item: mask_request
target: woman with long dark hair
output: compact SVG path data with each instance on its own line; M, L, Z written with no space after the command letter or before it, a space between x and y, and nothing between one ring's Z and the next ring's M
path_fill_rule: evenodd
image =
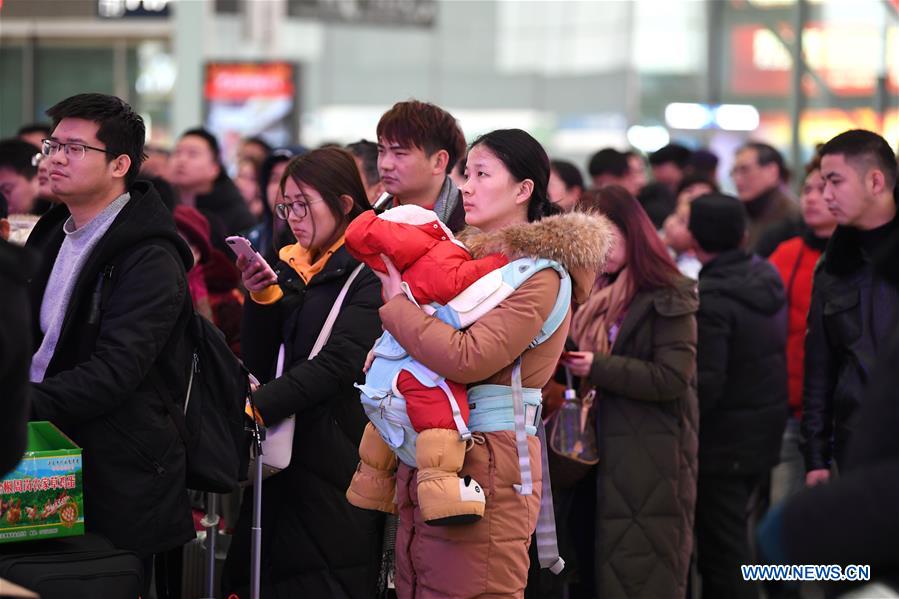
M349 255L343 243L347 224L370 207L352 155L342 149L319 149L289 160L282 178L275 214L287 223L297 242L281 248L274 270L263 260L248 262L242 257L236 261L251 297L246 301L241 343L246 366L266 383L252 394L259 418L269 427L295 414L296 424L290 466L262 482L262 597L307 597L368 598L375 595L380 559L381 514L352 507L344 497L359 458L357 449L366 420L353 383L360 378L366 353L380 334L380 285L370 270L364 268L351 283L328 340L315 358L307 360L336 298L359 263ZM252 490L245 497L224 572L223 591L244 597L249 579ZM274 379L279 348L283 344L283 373Z
M547 196L550 162L539 142L522 130L496 130L477 139L468 152L466 181L461 188L467 224L479 230L460 236L475 257L500 252L513 261L509 274L532 272L509 296L461 331L424 312L403 294L400 275L391 264L381 277L385 302L380 312L384 327L417 361L442 376L467 384L472 440L458 474L480 482L486 501L483 517L475 523L436 527L425 523L418 504L417 483L427 469L416 470L415 464L400 463L395 477L399 524L396 546L396 588L400 599L419 597L515 597L523 594L529 565L528 548L541 505L542 449L535 434L539 419L540 390L553 373L566 339L570 320L570 291L575 301L583 301L592 285L608 246L608 225L601 217L579 213L560 215ZM539 270L531 265L540 257L555 264ZM520 428L515 428L517 404L524 413Z
M596 416L600 458L597 480L595 595L601 597L684 598L692 543L693 517L696 493L698 406L695 378L698 298L695 283L679 274L643 208L627 191L614 185L586 193L581 202L585 209L599 211L613 223L614 239L604 272L591 296L573 318L571 335L581 351L569 353L563 363L597 391Z

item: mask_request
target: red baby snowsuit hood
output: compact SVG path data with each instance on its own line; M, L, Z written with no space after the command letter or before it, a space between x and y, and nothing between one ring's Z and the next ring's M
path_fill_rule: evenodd
M365 212L354 220L346 230L345 244L349 253L376 271L387 272L380 254L387 255L400 272L418 303L435 302L445 304L484 275L508 263L508 259L499 253L475 260L468 251L439 220L435 212L413 205L405 205L388 210L378 216L372 211Z

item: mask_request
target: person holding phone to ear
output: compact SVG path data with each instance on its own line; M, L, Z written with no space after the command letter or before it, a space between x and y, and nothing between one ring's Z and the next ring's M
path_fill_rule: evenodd
M297 425L290 466L262 482L262 597L331 597L338 588L344 597L374 597L380 565L382 514L350 506L344 496L359 460L358 446L367 420L352 383L362 381L361 371L366 354L382 331L378 311L381 304L381 284L372 272L365 268L352 280L327 343L311 361L307 358L341 289L359 264L344 248L344 233L348 224L370 206L355 163L348 151L328 147L291 159L280 182L280 201L275 207L276 217L286 221L297 242L281 248L278 261L272 265L239 238L228 245L238 253L236 263L250 297L245 303L241 345L246 365L264 384L253 393L258 418L268 427L294 414ZM223 595L248 596L252 502L248 496L243 503L223 575ZM284 347L283 373L273 379L280 345Z

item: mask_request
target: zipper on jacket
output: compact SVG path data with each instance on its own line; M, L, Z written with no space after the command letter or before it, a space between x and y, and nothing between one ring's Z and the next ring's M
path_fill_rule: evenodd
M114 268L114 265L107 265L98 275L97 283L91 298L91 303L87 323L91 325L95 325L99 323L100 312L104 286L111 281Z

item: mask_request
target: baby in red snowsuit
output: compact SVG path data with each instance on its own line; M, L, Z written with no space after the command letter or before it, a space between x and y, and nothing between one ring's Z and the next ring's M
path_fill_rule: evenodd
M412 295L420 305L435 303L444 305L486 274L506 265L509 259L499 253L475 260L468 251L439 220L433 211L412 205L396 207L377 216L372 210L356 218L346 230L345 244L349 253L376 271L387 272L380 255L386 255L399 270ZM460 436L447 395L440 388L424 386L411 372L401 370L395 385L405 400L407 414L418 435L416 442L416 460L418 468L418 499L423 518L432 525L470 522L481 518L484 509L483 494L474 481L457 478L465 456L465 443ZM394 500L396 456L369 422L360 445L360 464L347 493L349 501L358 507L395 512ZM463 421L467 424L469 416L466 385L447 380L447 385L455 398Z

